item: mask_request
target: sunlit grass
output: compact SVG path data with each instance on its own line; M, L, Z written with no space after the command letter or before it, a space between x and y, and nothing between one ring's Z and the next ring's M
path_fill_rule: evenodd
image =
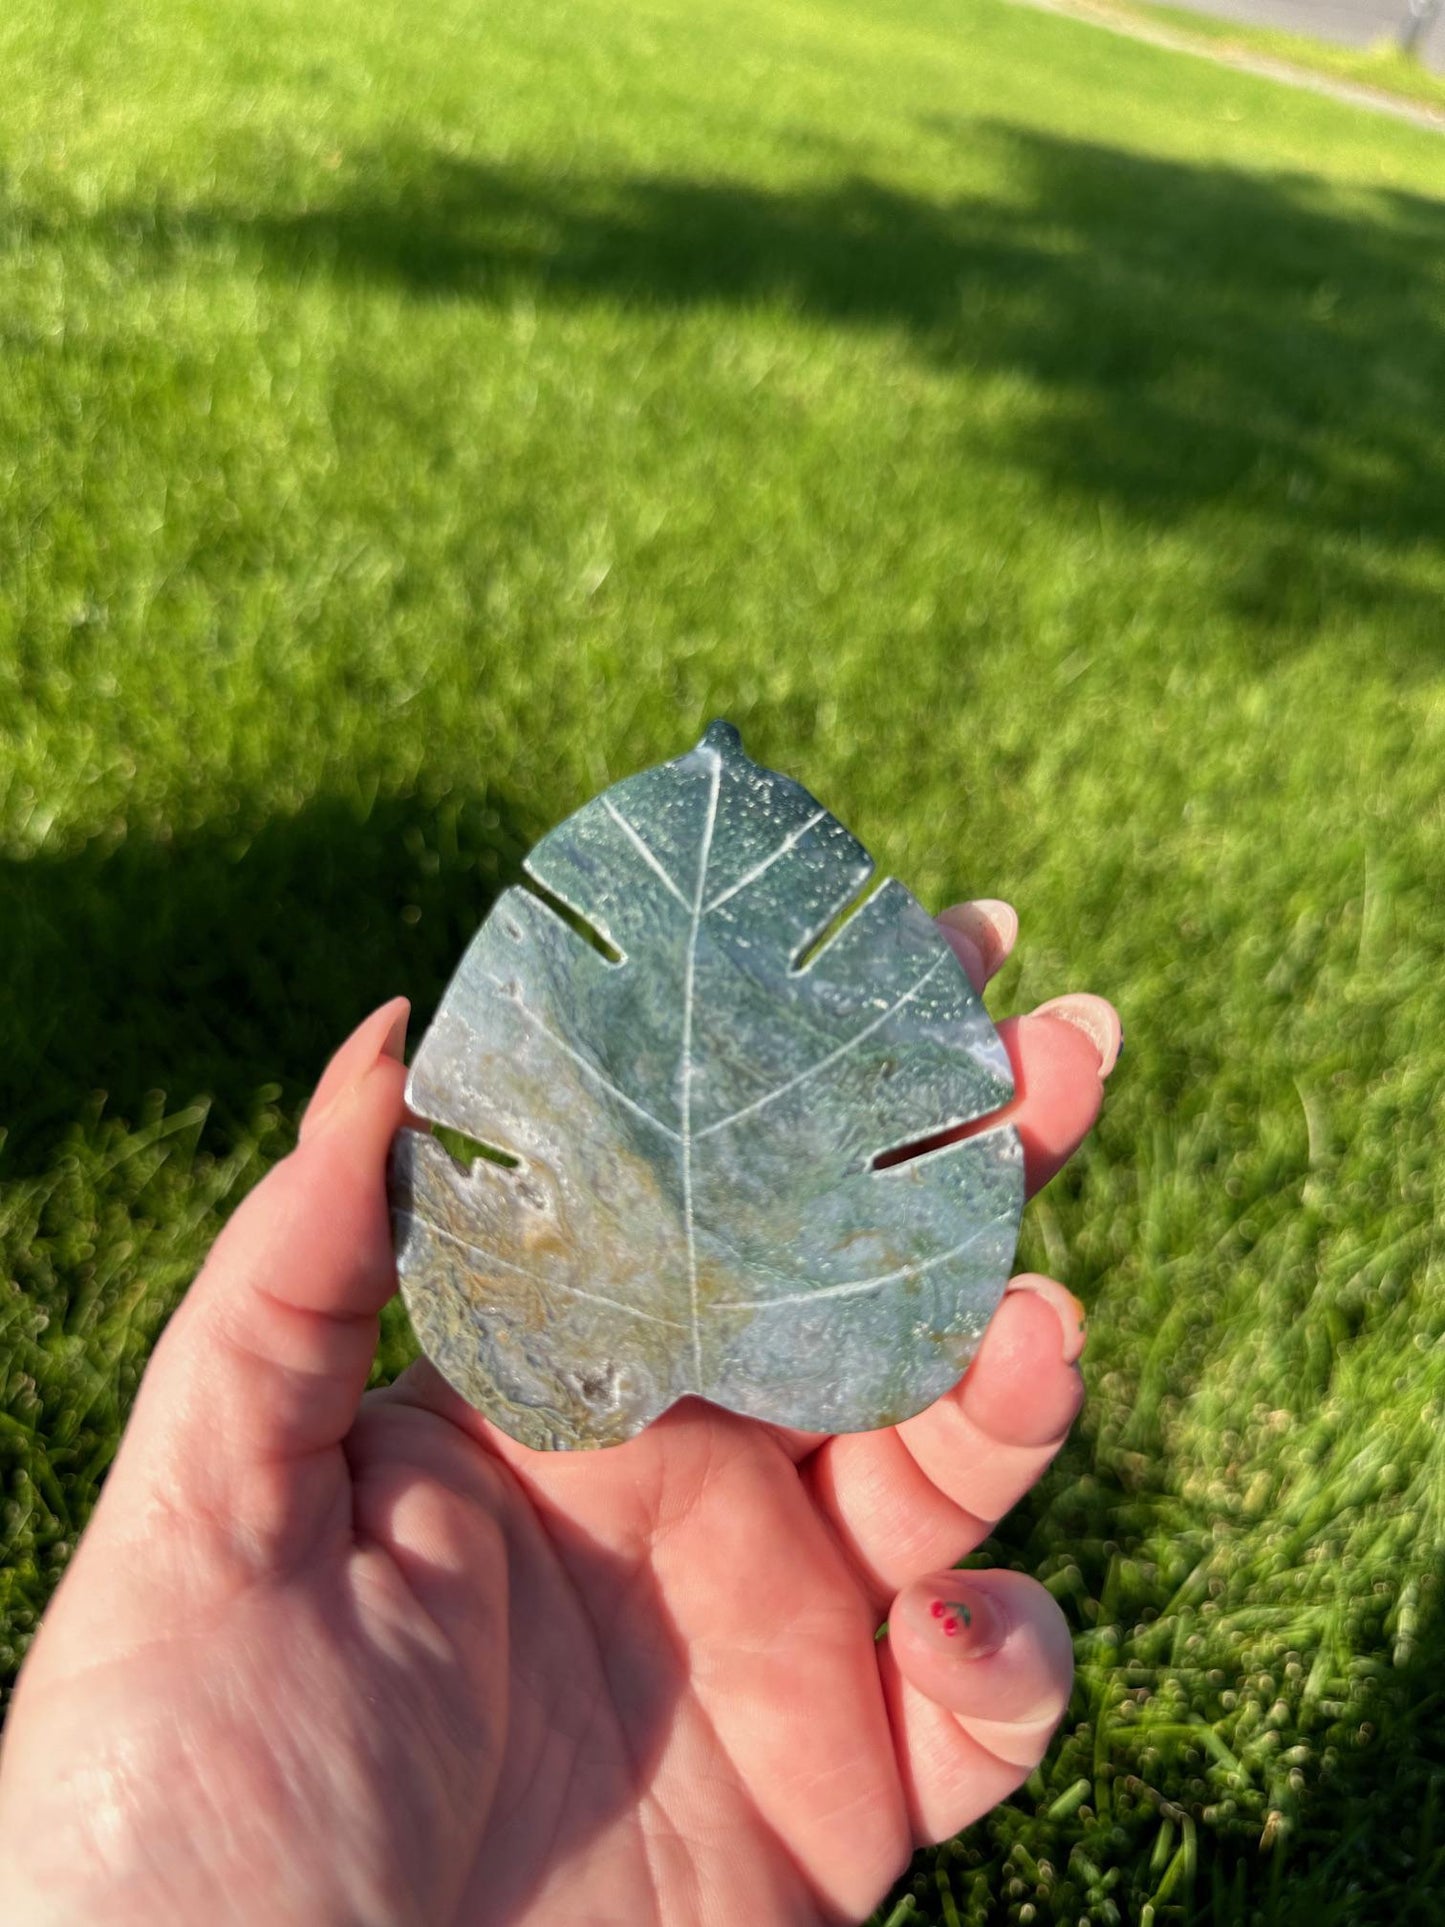
M0 1124L2 1295L0 1652L16 1659L95 1495L147 1346L233 1201L281 1150L327 1049L371 1003L407 990L422 1023L461 947L529 840L607 781L680 750L723 713L757 756L796 772L933 906L978 891L1011 896L1024 928L999 1009L1090 983L1119 1002L1128 1042L1097 1140L1030 1213L1023 1257L1061 1274L1091 1305L1090 1405L1075 1444L991 1553L1041 1573L1078 1631L1079 1696L1043 1774L890 1902L896 1921L1339 1923L1429 1917L1445 1878L1438 1812L1445 1311L1440 1291L1442 592L1445 588L1445 152L1436 138L1067 22L973 0L607 8L592 0L343 7L335 0L18 3L0 28Z

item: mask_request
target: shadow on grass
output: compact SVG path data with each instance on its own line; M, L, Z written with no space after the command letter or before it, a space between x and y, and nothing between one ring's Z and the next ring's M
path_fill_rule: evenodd
M996 195L933 200L863 176L776 192L741 181L543 176L421 150L363 151L302 208L123 208L97 219L103 240L138 244L160 264L197 247L259 248L273 270L398 287L414 299L548 307L609 303L646 311L778 304L828 326L897 332L907 350L937 363L1029 377L1041 396L1001 411L1002 426L960 417L961 458L993 453L1043 472L1061 492L1165 526L1219 507L1217 592L1227 608L1264 628L1317 622L1338 604L1389 604L1409 641L1439 661L1437 601L1399 581L1399 553L1439 542L1445 519L1445 431L1437 402L1445 384L1445 202L1389 190L1346 196L1315 180L1151 157L984 122L932 120L918 132L947 170L965 156L1009 184Z
M1229 1927L1355 1927L1366 1921L1437 1924L1445 1909L1445 1571L1426 1576L1401 1608L1401 1574L1388 1550L1338 1592L1336 1610L1313 1612L1290 1554L1279 1572L1258 1564L1259 1542L1240 1536L1240 1574L1230 1574L1213 1517L1191 1517L1191 1504L1168 1497L1169 1477L1141 1491L1141 1473L1091 1437L1087 1413L1048 1472L969 1562L1034 1573L1079 1568L1079 1584L1065 1592L1074 1623L1096 1628L1057 1744L1065 1756L1054 1783L1075 1773L1090 1780L1090 1798L1129 1822L1129 1845L1121 1832L1113 1899L1127 1922L1172 1885L1155 1921ZM1168 1740L1120 1724L1118 1703L1135 1687L1155 1698L1163 1683L1191 1673L1189 1698L1200 1736L1217 1720L1244 1757L1240 1775L1181 1726L1173 1735L1177 1748L1194 1748L1193 1770L1169 1755ZM1239 1656L1255 1631L1292 1619L1301 1625L1290 1660L1318 1682L1298 1731L1299 1751L1272 1747L1272 1702L1286 1680L1257 1673ZM1154 1667L1120 1667L1109 1655L1115 1628L1135 1628L1135 1641L1174 1591L1196 1602L1166 1609L1167 1634ZM1038 1828L1034 1799L1027 1792L986 1822L996 1857ZM1209 1620L1218 1585L1246 1638L1226 1660ZM1198 1829L1199 1859L1187 1880L1162 1882L1186 1822ZM1151 1861L1139 1851L1140 1811L1171 1836L1170 1852ZM1222 1717L1224 1687L1257 1706L1258 1720L1234 1725ZM1070 1866L1080 1913L1093 1917L1088 1883ZM1173 1792L1173 1799L1149 1786L1150 1756ZM1210 1566L1209 1590L1195 1593L1195 1560Z
M1410 1587L1407 1606L1388 1560L1349 1587L1301 1587L1303 1569L1290 1554L1272 1571L1253 1536L1240 1535L1234 1573L1214 1516L1170 1493L1171 1477L1115 1461L1113 1450L1091 1435L1087 1411L1048 1473L966 1563L1052 1577L1078 1635L1079 1669L1072 1703L1053 1746L1049 1790L1076 1787L1063 1818L1027 1786L945 1851L962 1897L975 1875L1032 1902L1037 1860L1049 1859L1037 1920L1151 1920L1163 1927L1347 1927L1386 1921L1436 1927L1445 1909L1445 1572ZM922 1853L879 1910L872 1927L882 1927L911 1896L916 1908L899 1921L940 1922L933 1853ZM1310 1675L1313 1687L1292 1746L1282 1746L1270 1705L1287 1684L1277 1670L1282 1661ZM1267 1638L1269 1676L1248 1655L1255 1636L1297 1619L1296 1651ZM1158 1706L1172 1686L1174 1707L1151 1727L1128 1720L1136 1694ZM1070 1818L1087 1786L1088 1854L1075 1856ZM1235 1629L1226 1635L1211 1618L1220 1594ZM1210 1749L1212 1722L1240 1757ZM1246 1711L1237 1722L1225 1712L1237 1700Z
M0 863L6 939L0 958L0 999L25 1017L0 1068L0 1121L10 1133L2 1155L7 1177L44 1168L59 1133L103 1091L108 1111L134 1119L152 1090L163 1090L173 1108L201 1095L213 1100L209 1134L218 1145L246 1126L262 1093L295 1109L346 1030L383 998L404 991L413 998L412 1039L418 1037L463 949L500 889L513 879L538 828L496 790L461 799L380 798L368 808L330 800L254 828L209 829L162 844L132 835L112 850Z
M1307 1789L1290 1799L1290 1761L1281 1759L1270 1797L1289 1804L1290 1824L1276 1837L1268 1824L1258 1845L1233 1838L1214 1842L1196 1885L1192 1920L1258 1923L1258 1927L1351 1927L1375 1921L1435 1927L1445 1914L1445 1619L1438 1574L1408 1641L1384 1629L1354 1657L1355 1694L1342 1719L1321 1708L1306 1746ZM1315 1656L1306 1648L1301 1659L1308 1666Z
M269 275L327 277L429 300L563 311L604 304L656 315L777 305L821 326L880 332L929 365L1028 378L1037 393L998 411L1004 425L959 417L961 460L989 452L1030 465L1060 491L1162 528L1213 516L1221 599L1270 638L1283 625L1319 622L1339 603L1388 611L1399 661L1440 662L1439 605L1399 579L1413 548L1436 550L1445 526L1445 203L1383 191L1345 200L1312 181L1146 157L994 126L931 123L919 140L981 151L1009 187L993 197L929 198L861 177L778 193L735 182L636 178L552 179L408 149L359 154L303 208L179 207L109 211L93 221L98 245L140 248L159 270L198 249L254 251ZM242 1125L266 1080L294 1107L348 1023L397 988L414 994L416 1035L466 940L541 825L503 794L452 807L384 797L367 812L323 802L289 820L0 867L6 929L0 988L30 1025L0 1072L0 1115L13 1130L5 1163L43 1165L51 1141L97 1088L126 1116L159 1084L178 1102L210 1093L218 1132ZM1286 1858L1286 1892L1273 1865L1223 1852L1209 1878L1232 1883L1217 1917L1296 1923L1371 1918L1367 1895L1441 1889L1441 1622L1428 1613L1408 1664L1394 1666L1383 1631L1375 1647L1384 1683L1369 1745L1340 1738L1336 1762L1311 1793ZM1121 1534L1127 1495L1080 1456L1055 1476L1052 1493L1089 1485L1096 1502L1068 1528L1080 1547ZM1026 1544L1026 1515L1007 1544ZM941 384L937 408L960 406Z

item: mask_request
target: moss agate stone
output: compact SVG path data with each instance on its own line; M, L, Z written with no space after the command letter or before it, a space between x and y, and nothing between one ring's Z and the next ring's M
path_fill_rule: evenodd
M1008 1057L947 941L909 891L892 878L856 903L875 866L861 844L799 784L748 759L732 726L716 722L690 753L616 784L547 835L525 860L530 884L505 890L470 945L414 1058L406 1093L413 1113L471 1139L475 1154L458 1158L433 1134L405 1128L392 1147L390 1189L401 1289L422 1348L462 1396L531 1448L593 1447L623 1441L689 1393L758 1419L827 1432L871 1429L910 1416L945 1392L968 1362L1007 1282L1023 1201L1022 1146L1007 1124L930 1147L926 1140L992 1114L1013 1095Z

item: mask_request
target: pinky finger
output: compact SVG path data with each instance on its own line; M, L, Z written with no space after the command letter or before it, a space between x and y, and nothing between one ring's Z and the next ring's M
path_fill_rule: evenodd
M913 1582L895 1598L879 1656L900 1775L916 1839L921 1844L942 1840L966 1827L1015 1790L1040 1762L1068 1706L1073 1677L1071 1639L1065 1618L1052 1597L1033 1580L1016 1573L949 1571Z

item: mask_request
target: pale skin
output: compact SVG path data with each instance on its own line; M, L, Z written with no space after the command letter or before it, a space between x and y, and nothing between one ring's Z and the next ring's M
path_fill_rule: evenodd
M1065 1288L1038 1276L1015 1279L961 1385L900 1427L833 1438L792 1434L687 1399L625 1446L584 1454L528 1452L455 1397L426 1363L363 1397L381 1307L395 1290L384 1186L385 1149L404 1114L401 999L364 1022L331 1061L308 1110L298 1147L241 1204L155 1351L104 1493L24 1667L0 1757L0 1918L9 1923L265 1923L265 1927L480 1927L480 1923L842 1923L864 1919L919 1846L962 1829L1014 1789L1039 1761L1068 1701L1072 1659L1065 1621L1043 1588L1012 1572L949 1572L1046 1468L1081 1404L1082 1312ZM1051 1177L1091 1126L1119 1044L1118 1020L1103 999L1076 995L1004 1024L1031 1189ZM1006 905L985 903L944 914L951 941L979 988L1008 952L1017 925Z

